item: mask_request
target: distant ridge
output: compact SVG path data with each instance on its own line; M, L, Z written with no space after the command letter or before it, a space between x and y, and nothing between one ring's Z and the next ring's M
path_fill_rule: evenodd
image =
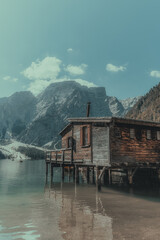
M126 115L126 117L137 119L145 120L156 121L160 122L160 82L159 84L151 89L145 96L141 97L138 101L133 107Z

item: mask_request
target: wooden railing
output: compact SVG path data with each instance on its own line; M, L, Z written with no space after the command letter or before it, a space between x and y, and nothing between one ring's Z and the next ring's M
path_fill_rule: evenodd
M66 149L62 149L47 151L46 154L46 161L49 162L61 163L70 162L71 162L72 164L73 160L72 148L68 148Z

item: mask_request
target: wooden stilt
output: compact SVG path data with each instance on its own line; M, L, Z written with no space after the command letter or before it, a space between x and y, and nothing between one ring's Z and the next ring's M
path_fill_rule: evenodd
M46 176L48 176L48 163L46 163Z
M79 167L77 165L75 168L75 177L76 183L79 183Z
M53 179L53 165L51 163L50 167L51 175L51 182Z
M111 169L108 169L108 180L110 186L112 183L112 182Z
M93 166L92 173L92 183L95 184L95 175L94 168Z
M88 166L87 168L87 183L91 182L90 181L90 174L89 176L90 170Z
M62 174L62 180L64 183L64 166L62 164L61 168Z
M68 180L70 183L70 167L68 167Z
M129 185L132 185L133 182L132 169L128 169L128 181Z
M73 168L73 183L75 180L75 165Z
M134 168L136 169L128 169L128 182L130 186L133 184L133 177L138 169L138 167Z
M98 189L99 192L101 189L101 179L99 177L99 168L97 165L96 170L96 185Z
M160 168L157 169L158 179L158 186L160 186Z
M101 189L102 182L102 178L104 174L106 167L102 167L104 168L100 171L102 172L98 171L98 176L97 183L98 191L102 190Z

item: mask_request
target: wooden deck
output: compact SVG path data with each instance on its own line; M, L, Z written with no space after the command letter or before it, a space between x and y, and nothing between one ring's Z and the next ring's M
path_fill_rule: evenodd
M49 162L56 163L63 163L61 164L65 163L68 164L66 163L71 163L73 162L73 158L72 149L70 148L66 149L61 149L49 151L46 154L46 162L51 163Z

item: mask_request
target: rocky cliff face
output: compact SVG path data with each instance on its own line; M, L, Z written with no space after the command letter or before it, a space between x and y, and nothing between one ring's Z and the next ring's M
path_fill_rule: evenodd
M144 96L138 100L138 101L133 107L126 115L126 117L131 118L144 120L159 121L160 121L160 84L158 84L158 85L154 87Z
M41 146L50 141L57 142L59 138L58 133L67 123L67 118L72 117L86 117L86 105L89 100L92 104L91 109L90 116L113 116L109 108L105 103L106 93L104 88L88 88L81 85L75 82L63 82L61 83L51 84L44 92L40 94L37 98L36 113L34 118L31 123L27 128L25 132L20 136L20 140L25 142L29 142L33 144L36 144Z
M95 87L89 88L81 85L73 81L68 82L53 83L48 87L39 95L35 98L30 92L21 92L13 94L12 97L0 99L0 113L1 133L4 126L7 130L13 133L14 132L17 139L23 142L42 146L48 142L57 143L59 140L59 132L67 123L67 118L72 117L86 117L86 108L87 102L91 102L91 107L90 116L93 117L116 116L122 116L125 114L133 101L126 102L128 101L123 102L114 97L106 96L105 88L101 87Z
M12 95L11 97L5 98L0 99L0 135L2 135L2 132L5 131L4 129L11 131L13 124L17 121L19 121L25 125L26 125L32 120L36 104L36 99L31 92L25 91L23 92L18 92Z

